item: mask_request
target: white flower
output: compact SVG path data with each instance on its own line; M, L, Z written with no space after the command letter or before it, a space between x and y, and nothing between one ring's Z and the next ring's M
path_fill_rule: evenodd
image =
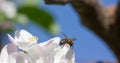
M14 57L8 55L11 54L12 54L12 53L17 51L16 46L12 44L9 44L4 47L3 48L1 51L0 58L0 63L16 63L16 61Z
M14 38L10 37L12 36L8 34L8 36L11 42L13 42L15 44L21 49L25 51L27 51L33 46L37 44L37 42L38 38L35 36L34 36L25 30L21 29L23 30L17 31L15 33L15 37Z
M75 63L75 61L74 58L75 60L74 53L74 52L70 46L71 45L65 44L60 46L59 44L60 42L60 38L58 37L54 37L56 38L53 38L45 42L39 44L42 48L44 53L44 59L45 60L41 62L46 63ZM40 58L40 59L36 61L40 61L39 60L43 59L43 58Z
M4 12L6 14L7 18L14 18L16 15L16 10L17 12L16 5L12 2L4 0L1 0L0 3L0 11Z
M14 44L9 44L4 47L3 48L0 55L0 63L26 63L24 62L28 61L27 55L23 52L18 50L17 46Z
M45 42L39 43L37 43L37 38L25 30L19 30L21 31L16 31L15 36L13 39L8 33L8 36L13 45L14 45L18 46L19 47L18 48L23 50L19 51L17 49L14 51L13 49L11 54L9 54L5 53L1 55L8 57L8 56L12 56L14 59L15 57L16 63L20 62L21 63L75 63L75 55L73 50L70 46L70 45L66 43L67 44L59 45L59 44L61 40L60 37L56 37L49 40ZM17 47L12 48L14 49L17 48ZM9 50L9 49L10 48L6 49ZM3 52L5 52L4 50Z

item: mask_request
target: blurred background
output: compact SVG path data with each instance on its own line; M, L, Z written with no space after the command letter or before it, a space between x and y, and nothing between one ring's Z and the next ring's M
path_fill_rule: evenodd
M61 32L65 33L68 37L73 38L77 38L77 39L74 43L74 49L76 57L76 63L102 63L104 62L113 63L116 61L116 57L115 56L111 50L107 45L108 44L104 43L102 39L101 39L94 33L83 25L81 24L80 19L78 15L72 7L71 4L61 5L49 5L45 4L43 0L0 0L0 43L2 48L5 44L10 43L7 36L8 33L14 36L15 29L16 30L24 29L28 31L39 38L39 42L43 42L48 40L54 37L58 36L62 38L64 38L64 37L61 33ZM117 4L117 0L100 0L106 7L110 5L115 5Z

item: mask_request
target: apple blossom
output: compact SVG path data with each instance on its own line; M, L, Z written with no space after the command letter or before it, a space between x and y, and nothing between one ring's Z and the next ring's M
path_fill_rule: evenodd
M16 15L16 10L17 12L16 5L14 3L6 0L0 0L0 12L1 10L4 14L5 12L6 17L12 19L10 18L14 18Z
M2 60L2 63L75 63L75 55L73 50L71 46L70 48L70 45L66 43L62 45L59 45L60 41L61 41L60 37L55 37L47 41L41 43L37 43L38 38L34 36L30 33L25 30L21 29L23 30L17 31L15 32L15 36L13 39L12 36L8 34L8 36L12 44L9 44L4 47L1 52L0 59L0 63ZM11 61L13 62L10 62Z
M35 36L34 36L30 33L25 30L24 31L23 29L19 31L18 29L15 33L15 37L14 38L10 37L12 36L8 34L8 36L11 42L13 42L15 44L21 49L25 51L29 51L27 50L38 43L37 42L38 38Z
M12 44L9 44L4 47L3 48L1 51L0 58L0 63L16 63L16 61L14 57L8 55L11 54L16 51L17 51L16 46ZM8 48L9 48L9 49L8 50Z
M23 51L19 51L16 45L14 44L8 44L4 47L3 48L0 55L0 63L26 63L26 60L28 62L29 61L27 56Z

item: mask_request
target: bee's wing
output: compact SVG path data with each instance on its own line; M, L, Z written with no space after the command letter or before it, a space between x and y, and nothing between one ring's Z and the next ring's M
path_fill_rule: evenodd
M67 37L67 35L65 33L61 32L66 39Z
M59 44L61 39L59 38L61 37L55 37L45 42L40 43L39 45L42 46L48 45L52 43L55 44Z

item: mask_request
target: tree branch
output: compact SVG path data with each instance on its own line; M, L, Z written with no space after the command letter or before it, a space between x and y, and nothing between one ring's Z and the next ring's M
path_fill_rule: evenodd
M105 41L108 45L113 51L117 57L120 62L120 17L119 19L120 15L120 0L117 7L117 11L116 11L115 10L115 6L106 8L103 6L102 5L99 1L100 0L72 0L70 1L69 1L72 5L79 15L81 19L82 23L90 29L92 30ZM58 4L55 2L60 2L57 0L49 0L49 2L53 2L51 4L53 3L56 4L54 3ZM65 0L64 1L62 0L62 2L67 3L65 2L64 2ZM116 17L115 15L115 11L116 13Z
M63 5L69 2L68 0L45 0L45 3L48 4L59 4Z

